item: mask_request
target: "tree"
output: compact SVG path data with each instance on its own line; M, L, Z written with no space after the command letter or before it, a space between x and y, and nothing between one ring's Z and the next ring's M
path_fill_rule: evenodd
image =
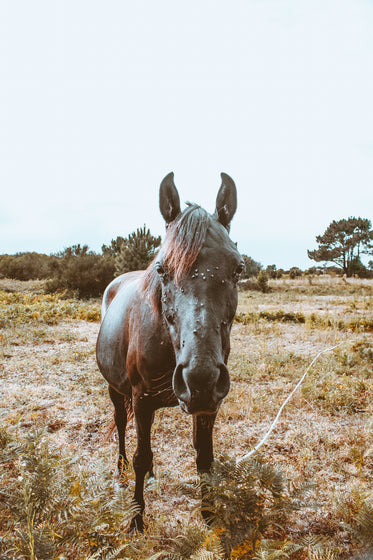
M144 224L143 228L139 228L125 239L118 253L115 258L115 270L118 275L129 271L146 269L154 257L157 249L161 243L161 237L154 237Z
M360 258L362 254L373 254L373 234L371 222L367 219L352 217L347 219L335 220L328 226L323 235L317 236L316 241L319 245L318 249L312 251L308 250L308 257L317 262L331 262L340 267L348 277L365 267L361 262Z
M244 279L247 278L257 277L259 273L262 268L261 264L245 254L244 255L243 253L242 258L244 262L244 270L241 277Z
M116 239L112 239L110 245L102 245L102 252L105 256L109 256L116 257L120 252L123 246L125 245L126 241L122 236L118 236Z

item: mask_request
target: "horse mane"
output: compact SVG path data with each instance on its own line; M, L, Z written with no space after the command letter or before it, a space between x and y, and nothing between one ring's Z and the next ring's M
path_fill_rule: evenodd
M190 271L200 252L205 242L207 232L211 218L207 211L198 205L193 203L187 203L187 208L168 225L164 243L153 261L149 266L145 272L143 280L143 289L153 302L157 301L157 307L159 307L161 290L161 283L157 270L157 266L160 262L169 275L172 276L176 284L179 284L182 278Z

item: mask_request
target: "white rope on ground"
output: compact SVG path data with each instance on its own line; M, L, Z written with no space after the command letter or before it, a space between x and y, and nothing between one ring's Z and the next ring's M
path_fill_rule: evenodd
M323 353L331 351L340 346L342 343L325 349L319 352L309 365L305 371L303 375L297 384L281 406L277 415L274 420L269 429L262 440L248 453L237 460L237 464L241 463L241 462L246 460L250 457L257 451L261 448L266 441L276 425L282 412L282 411L300 385L301 385L305 378L308 372L312 366L320 356Z

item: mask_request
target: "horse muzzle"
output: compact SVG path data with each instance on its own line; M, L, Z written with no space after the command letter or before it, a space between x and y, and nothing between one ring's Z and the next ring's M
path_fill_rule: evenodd
M213 368L199 367L189 367L182 364L178 364L174 372L173 379L173 389L182 410L189 414L213 414L217 412L230 387L229 374L226 365L222 363Z

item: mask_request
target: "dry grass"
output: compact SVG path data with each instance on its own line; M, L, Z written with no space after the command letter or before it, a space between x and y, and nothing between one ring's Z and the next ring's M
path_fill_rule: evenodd
M318 277L311 280L303 279L271 281L272 292L265 294L256 292L240 293L239 313L257 313L256 319L246 324L236 323L233 328L230 367L232 387L219 415L215 432L215 453L239 457L247 452L262 438L281 405L315 355L325 348L340 344L336 350L321 356L311 369L302 389L295 394L262 451L270 462L277 465L295 483L312 480L317 486L313 496L319 505L312 510L307 508L294 515L286 537L294 541L311 534L326 537L331 546L340 548L342 558L357 550L358 544L342 524L357 503L351 496L370 495L373 481L373 337L371 331L358 332L309 321L297 324L261 319L258 312L289 312L331 317L335 326L339 319L346 324L356 317L372 319L373 299L373 282ZM62 456L79 458L79 469L86 469L99 458L106 463L108 471L114 472L117 450L114 438L107 441L106 435L112 416L112 407L107 394L107 387L95 364L95 341L100 324L61 316L51 325L39 315L27 321L11 321L0 330L0 413L2 424L11 437L18 438L37 428L45 428L50 445ZM154 423L153 442L156 470L156 483L146 491L148 539L135 541L140 551L138 558L147 558L165 539L185 532L191 522L203 527L197 507L199 498L183 495L178 482L195 480L194 452L191 440L191 418L177 408L158 411ZM18 283L14 288L30 298L30 289L41 296L38 287ZM135 448L134 427L128 428L128 450L131 455ZM0 289L12 289L11 284L0 280ZM129 484L133 486L133 476L129 475ZM87 546L87 559L92 550Z

